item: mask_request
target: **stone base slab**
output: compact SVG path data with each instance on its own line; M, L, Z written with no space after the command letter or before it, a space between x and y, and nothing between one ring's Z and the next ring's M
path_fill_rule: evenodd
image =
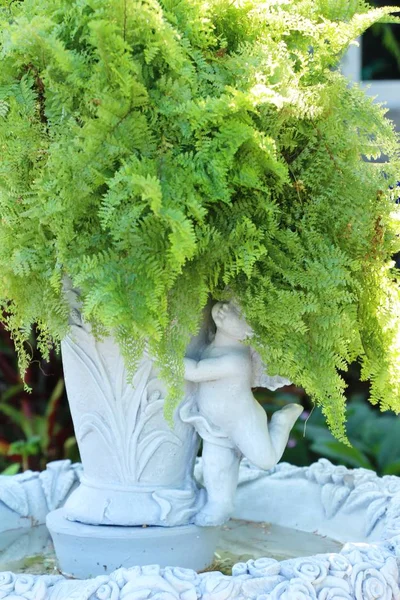
M169 528L161 527L141 527L97 526L68 521L62 508L48 514L46 524L52 536L61 572L65 575L80 579L110 574L118 568L156 564L162 567L179 567L202 571L212 564L219 534L218 528L189 525Z

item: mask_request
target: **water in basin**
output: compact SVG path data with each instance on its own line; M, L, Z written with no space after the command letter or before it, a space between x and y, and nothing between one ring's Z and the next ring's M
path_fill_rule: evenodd
M269 557L280 561L301 556L309 556L322 553L340 552L343 544L339 542L315 533L308 533L268 523L259 523L241 520L231 520L221 528L221 534L219 544L216 553L216 559L212 569L221 571L230 575L232 566L238 562L245 562L250 559L255 559L263 557Z
M239 520L232 520L222 528L219 543L211 570L218 570L230 575L233 564L246 561L252 558L269 557L279 560L283 560L300 556L308 556L320 553L340 552L342 544L334 540L311 533L306 533L276 525ZM45 526L39 526L31 529L10 531L0 534L0 571L12 571L16 573L49 574L57 574L56 559L50 537Z

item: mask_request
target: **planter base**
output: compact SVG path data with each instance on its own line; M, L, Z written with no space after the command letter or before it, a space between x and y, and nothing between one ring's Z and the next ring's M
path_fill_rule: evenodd
M109 484L104 486L90 482L83 475L79 486L69 497L64 508L65 517L71 521L93 525L141 527L143 523L149 523L154 526L167 527L185 525L192 521L204 504L205 500L204 490L200 489L195 485L188 484L185 489L175 489L159 487L146 489L142 486L121 486Z
M157 564L163 566L178 566L199 571L203 570L212 564L220 529L211 527L199 527L192 525L173 527L138 527L94 526L70 521L65 518L63 508L50 513L47 517L47 526L52 536L59 563L59 567L63 574L81 579L108 574L120 567L127 567Z

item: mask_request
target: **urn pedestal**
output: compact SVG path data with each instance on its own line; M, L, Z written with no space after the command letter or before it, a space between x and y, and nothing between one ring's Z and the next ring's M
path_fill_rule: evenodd
M84 469L80 485L71 495L63 508L49 515L47 523L53 538L62 571L80 577L106 573L120 566L157 563L167 566L182 565L197 569L203 569L212 563L217 533L216 528L201 528L191 524L204 503L206 494L195 482L193 475L199 440L195 430L175 415L173 428L164 419L165 384L161 381L151 358L144 354L132 379L128 380L125 364L117 345L112 338L97 341L84 324L73 324L69 336L61 343L67 393ZM185 397L189 401L193 391L190 384L186 384ZM195 355L201 339L194 341L190 351ZM78 573L73 568L75 562L80 565Z

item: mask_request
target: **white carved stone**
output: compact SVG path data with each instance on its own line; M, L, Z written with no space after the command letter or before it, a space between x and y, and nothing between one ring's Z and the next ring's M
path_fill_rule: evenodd
M203 483L207 492L207 503L195 516L195 522L201 526L221 525L232 515L234 498L238 481L239 462L243 456L262 469L268 470L278 463L286 447L290 432L296 420L303 411L302 405L290 404L275 412L269 424L265 411L253 396L252 389L261 383L273 390L291 382L280 377L268 377L259 356L245 341L254 334L238 308L233 302L226 303L216 302L210 311L216 330L211 340L202 350L199 359L185 358L185 379L198 385L192 401L186 401L182 406L179 413L181 419L195 428L203 440Z
M303 409L300 405L291 404L276 412L269 423L265 412L254 398L251 388L262 382L273 389L288 383L284 378L267 376L258 355L245 341L254 334L233 302L214 304L198 338L193 340L185 359L185 390L179 410L175 411L173 427L164 419L164 406L167 390L150 356L144 353L133 376L128 377L123 356L113 338L97 340L82 320L79 310L79 294L66 281L65 288L71 309L70 334L61 342L66 386L76 435L84 467L80 485L70 497L64 508L65 518L90 525L159 526L178 526L192 523L203 526L215 526L224 523L232 514L240 460L243 455L263 469L269 469L278 463L286 446L291 428ZM204 489L197 486L193 478L194 465L199 443L199 434L203 440ZM211 323L216 331L208 336Z
M343 466L334 466L326 459L321 459L308 467L296 467L283 462L267 473L255 467L246 460L242 460L239 477L240 482L236 500L235 517L255 521L268 521L280 525L331 537L342 542L353 540L363 542L387 539L400 532L400 478L393 476L378 477L374 471L363 469L348 469ZM202 476L202 465L200 460L196 466L196 476L201 482ZM296 492L295 503L293 496L294 488Z
M40 473L29 471L13 476L0 476L0 532L27 528L45 523L46 517L49 511L63 506L67 497L77 486L82 472L82 465L72 465L69 460L49 462L46 470Z
M242 517L249 512L263 521L267 520L282 497L281 485L286 485L286 492L290 497L292 509L287 515L286 525L292 526L297 512L298 529L308 525L307 506L302 505L298 490L299 482L308 499L312 499L312 509L318 508L314 515L314 529L322 533L327 522L335 522L337 526L348 513L358 522L358 533L369 541L361 542L354 537L354 543L347 543L340 553L323 554L278 562L270 557L236 564L230 577L217 572L198 574L193 570L177 568L162 568L157 565L116 570L111 574L84 581L70 580L60 576L34 576L0 572L0 598L6 600L310 600L398 600L400 596L399 582L400 544L400 478L389 476L379 478L374 472L361 469L352 470L333 466L328 460L322 460L312 466L301 468L281 463L267 474L245 461L241 464L235 514ZM15 484L13 505L23 512L23 504L18 502L19 497L27 499L30 510L34 508L40 490L43 498L42 478L37 474L7 478ZM332 504L326 485L350 490L345 500ZM0 532L8 527L3 516L14 511L2 501L0 505ZM66 462L63 469L57 468L56 472L63 478L67 472L79 473L79 468ZM380 504L379 517L373 519L368 508L378 500ZM254 493L257 489L263 495L264 513ZM345 541L345 527L338 527L339 537ZM201 475L202 466L199 460L196 472ZM0 488L6 486L4 476L0 481ZM346 539L350 539L354 536L350 532Z
M71 521L65 518L63 508L49 513L46 521L47 527L51 534L59 568L62 573L74 578L83 579L100 575L109 575L118 568L156 563L164 567L175 565L201 571L212 565L219 536L218 527L200 527L192 524L172 527L142 527L91 525Z
M232 514L241 454L254 459L264 469L275 465L284 451L292 425L303 408L292 404L276 413L269 424L265 413L252 395L254 352L242 342L251 331L234 304L216 304L211 310L217 330L209 344L202 335L193 342L186 359L186 395L179 410L175 412L173 427L164 419L164 405L167 389L159 377L153 360L145 352L132 378L128 378L124 360L113 338L97 339L80 317L77 294L70 288L71 316L71 333L61 342L66 386L77 439L84 467L79 486L71 493L61 512L55 510L74 482L72 474L55 486L51 467L41 478L50 512L47 521L62 572L79 577L108 573L118 566L128 567L150 561L201 569L211 564L217 539L209 527L224 523ZM197 433L203 438L203 456L206 491L194 481L194 469L199 440ZM18 510L23 517L29 515L28 503L20 496ZM233 403L236 409L229 417L229 405ZM274 387L287 382L279 378L279 382L273 381ZM136 526L153 526L147 531ZM261 365L256 361L257 377ZM202 530L196 525L209 526Z
M166 388L158 376L152 360L144 355L130 383L128 379L123 358L113 338L97 341L86 326L73 324L70 335L62 342L62 354L67 392L84 469L80 487L71 495L65 507L65 514L68 519L96 525L152 525L175 526L189 523L204 502L204 497L193 478L194 463L198 447L198 437L192 427L176 418L172 429L163 415ZM188 394L192 390L188 384Z

